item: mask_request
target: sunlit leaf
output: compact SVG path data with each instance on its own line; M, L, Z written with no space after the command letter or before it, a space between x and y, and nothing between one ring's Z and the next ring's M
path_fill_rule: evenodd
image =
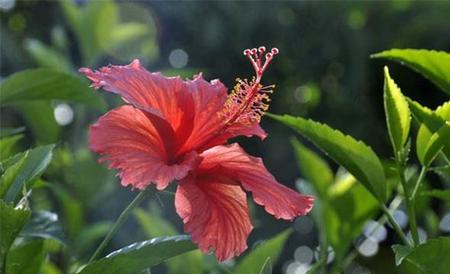
M30 216L30 211L27 210L17 209L7 204L2 200L0 198L0 262L0 269L3 269L2 265L4 261L4 257L10 248L15 239L18 235Z
M383 166L374 151L368 146L361 141L356 140L350 136L345 135L341 132L326 125L311 120L307 120L300 117L294 117L287 115L281 116L269 114L269 116L293 128L312 142L327 154L331 158L348 170L351 173L372 193L381 201L387 200L387 190Z
M46 253L44 247L44 240L34 240L25 242L11 249L9 253L7 258L6 269L6 273L11 274L36 274L41 273L41 268L45 260Z
M408 104L400 89L389 75L389 71L386 66L384 69L384 106L388 130L392 145L397 156L401 156L404 146L408 138L409 134L411 116L409 111Z
M26 185L28 183L39 177L51 161L54 145L48 145L35 148L22 153L19 160L12 166L6 170L6 171L0 179L0 198L4 198L8 202L14 202L19 194Z
M51 100L56 99L82 103L104 110L106 106L103 100L96 93L92 92L86 79L57 70L45 68L31 69L18 72L13 74L1 83L0 88L1 99L0 104L3 105L26 101L41 100Z
M385 51L372 55L372 57L379 58L385 58L394 60L403 64L418 72L432 81L436 85L449 95L450 95L450 54L443 51L439 51L419 49L393 49L391 50Z
M331 184L333 180L333 174L330 168L326 162L322 159L314 152L306 147L302 144L296 139L292 137L291 142L293 148L297 158L298 164L300 168L301 174L304 178L313 184L316 192L321 198L325 198L326 196L327 189Z
M283 248L286 241L292 232L292 230L288 229L278 234L274 237L258 245L253 249L248 251L247 255L240 261L233 272L233 274L257 274L262 265L266 262L267 258L270 257L272 262L276 262Z
M416 141L416 145L417 155L421 163L426 166L429 166L441 150L450 159L450 118L450 101L441 106L435 112L410 99L408 99L409 106L414 117L421 124Z
M79 274L102 274L106 273L113 274L134 274L139 271L159 264L168 259L193 250L197 248L191 241L189 236L180 235L179 236L161 237L142 242L138 242L113 252L105 257L88 265L79 272Z

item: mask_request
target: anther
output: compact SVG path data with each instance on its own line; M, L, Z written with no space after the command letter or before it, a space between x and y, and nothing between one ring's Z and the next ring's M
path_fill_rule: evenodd
M272 54L275 55L279 53L279 52L278 48L272 48L271 51Z
M262 53L266 51L266 48L264 46L260 46L258 49L259 52Z

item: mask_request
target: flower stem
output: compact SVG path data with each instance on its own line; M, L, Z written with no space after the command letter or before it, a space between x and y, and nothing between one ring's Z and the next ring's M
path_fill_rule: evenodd
M90 258L88 262L88 264L95 260L100 254L104 249L110 241L112 237L119 227L124 223L128 216L136 206L137 206L148 196L154 192L153 188L148 188L145 190L140 192L122 212L117 219L101 243Z

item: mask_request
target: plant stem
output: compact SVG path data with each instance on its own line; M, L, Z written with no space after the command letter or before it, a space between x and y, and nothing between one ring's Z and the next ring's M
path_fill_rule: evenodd
M422 182L425 177L426 171L427 173L427 168L426 166L422 166L420 173L414 188L412 193L411 196L411 200L415 200L415 197L419 188L420 188Z
M419 237L417 228L417 224L415 212L415 207L414 202L415 202L411 193L409 190L405 176L405 172L404 163L403 163L397 158L398 169L400 174L400 179L404 194L406 198L405 201L409 217L409 224L412 237L413 241L413 246L417 246L419 243Z
M389 222L392 226L398 235L401 239L406 245L411 246L411 244L403 232L401 228L395 220L392 215L389 209L383 204L381 204L381 208L383 212L387 218Z
M107 245L118 228L124 223L128 216L136 206L137 206L149 195L154 192L153 188L149 189L148 187L146 190L140 192L122 212L119 216L116 221L111 228L108 233L103 240L96 250L90 258L88 262L88 264L90 263L97 258Z
M412 192L407 199L408 213L410 216L410 224L411 234L414 242L414 246L416 246L420 244L420 240L417 227L417 223L415 211L415 197L419 188L420 187L423 180L427 171L427 167L426 166L422 166L421 171Z

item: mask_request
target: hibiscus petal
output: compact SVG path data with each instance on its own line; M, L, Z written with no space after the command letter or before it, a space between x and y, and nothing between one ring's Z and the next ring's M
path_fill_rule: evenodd
M293 220L295 217L307 214L311 209L313 205L313 197L301 194L277 182L275 178L268 172L260 158L253 157L249 155L237 144L225 146L216 146L200 154L203 159L199 167L199 172L216 174L215 176L221 175L239 181L245 190L252 192L254 201L258 204L264 207L267 212L280 219Z
M128 102L139 108L143 109L168 121L175 130L181 123L183 116L183 110L180 108L179 103L187 104L186 98L190 95L182 91L184 84L182 80L178 77L166 77L158 73L151 73L141 66L137 59L128 65L124 66L112 66L103 67L96 71L86 68L81 68L79 71L86 75L92 82L93 88L100 88L120 95Z
M170 152L168 152L168 144L167 140L171 138L166 131L157 130L164 126L153 124L150 115L146 112L129 105L125 105L107 113L98 120L90 129L89 141L91 150L102 155L101 161L108 161L110 168L118 169L122 185L126 186L131 185L135 188L144 189L151 183L155 183L160 190L165 188L172 181L182 179L187 175L189 171L196 167L199 159L196 153L192 152L175 164L171 163ZM165 123L162 119L159 123L163 124Z
M219 115L227 98L227 89L219 80L205 81L200 73L191 80L182 81L179 77L166 77L158 73L151 73L141 66L138 60L134 60L131 64L124 66L111 66L103 67L96 71L86 68L81 68L80 71L90 79L94 88L101 88L120 95L124 100L138 108L145 110L154 117L158 117L167 121L176 134L176 144L174 148L178 149L177 157L193 150L200 152L218 144L224 144L228 139L241 135L249 137L254 135L264 139L266 134L259 125L248 126L235 123L224 128L224 121Z
M236 182L229 181L214 177L190 176L185 179L183 179L177 189L175 197L175 204L177 212L184 222L184 228L186 232L191 234L193 242L197 243L202 251L206 253L212 248L215 250L216 256L219 261L224 261L240 254L247 248L247 239L249 234L253 227L250 221L245 193Z

